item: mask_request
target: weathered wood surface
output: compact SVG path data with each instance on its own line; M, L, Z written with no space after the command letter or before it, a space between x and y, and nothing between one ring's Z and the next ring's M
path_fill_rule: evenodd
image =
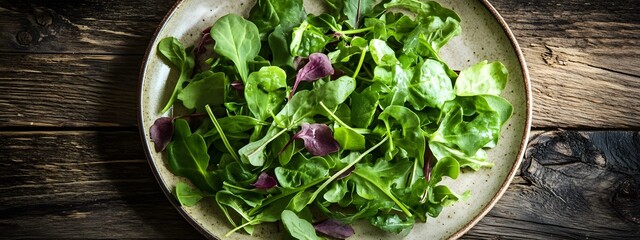
M135 132L85 132L1 132L0 137L0 224L1 237L84 238L200 238L199 234L180 217L161 192L150 171L141 148L138 136ZM640 145L640 132L593 132L555 131L536 133L533 137L519 174L504 196L490 213L463 238L477 238L586 239L640 239Z
M142 55L152 34L174 1L132 1L110 0L106 1L84 1L80 3L60 1L0 1L0 76L0 107L6 110L0 112L0 127L19 126L135 126L134 114L136 106L134 98L137 89L135 84ZM640 40L640 12L636 1L625 0L603 1L565 0L527 1L495 0L491 1L507 21L520 43L528 63L532 82L534 102L533 127L540 128L636 129L640 128ZM82 87L71 93L75 89L60 89L71 84ZM36 107L30 101L47 103ZM17 79L25 80L20 83L13 83ZM80 103L83 98L91 102ZM33 90L24 90L33 85Z

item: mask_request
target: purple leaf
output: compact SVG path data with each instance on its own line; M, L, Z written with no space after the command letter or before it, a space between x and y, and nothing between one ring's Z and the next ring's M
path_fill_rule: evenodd
M329 59L326 54L318 53L314 53L309 56L308 61L298 72L297 74L295 83L290 94L289 98L290 100L296 90L299 83L305 81L312 82L324 77L329 76L334 74L334 70Z
M324 235L334 238L341 239L345 239L355 234L354 230L351 226L343 224L335 220L331 219L327 219L319 223L314 224L314 229L318 232Z
M206 46L208 45L212 45L213 43L213 39L210 35L210 31L211 27L208 28L202 31L200 40L199 40L197 45L195 45L192 51L194 55L194 61L195 61L193 74L195 75L197 73L201 71L199 70L206 68L204 62L207 58L207 50Z
M150 136L155 145L156 152L162 152L170 142L172 138L174 127L172 122L174 118L168 117L161 117L156 120L150 129Z
M240 91L244 89L244 86L242 82L236 80L231 83L231 85L232 87L237 90Z
M338 151L340 147L338 143L334 138L331 129L327 125L323 124L315 124L302 123L301 130L292 137L292 139L302 139L304 142L305 148L312 154L316 156L324 156L331 153Z
M269 189L275 187L277 184L276 180L271 176L266 173L267 172L262 172L259 176L256 182L253 184L251 185L259 189Z

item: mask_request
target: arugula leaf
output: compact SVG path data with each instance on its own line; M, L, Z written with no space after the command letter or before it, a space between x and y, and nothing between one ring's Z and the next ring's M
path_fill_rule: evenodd
M185 177L189 179L201 190L208 193L214 193L222 187L218 176L213 172L207 170L210 158L207 152L207 147L205 142L201 135L191 133L188 123L182 119L177 119L174 124L175 128L173 140L167 147L168 160L168 167L170 171L176 175Z
M190 51L186 51L184 47L176 38L172 37L168 37L161 40L158 45L158 50L162 56L166 58L174 67L178 68L180 74L175 87L166 105L161 111L162 114L167 111L173 104L178 94L182 91L183 87L183 83L188 80L191 76L195 62L194 57Z
M259 31L255 24L235 14L227 14L216 21L216 22L211 29L211 37L215 40L214 51L219 54L231 60L235 65L240 77L244 83L247 81L248 73L247 62L254 59L258 54L261 47L259 35Z

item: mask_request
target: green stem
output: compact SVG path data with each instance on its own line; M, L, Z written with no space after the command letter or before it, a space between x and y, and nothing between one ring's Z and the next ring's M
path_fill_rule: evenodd
M206 104L205 108L208 114L219 134L225 146L230 153L233 158L240 163L240 159L237 154L233 148L230 144L222 129L215 116L212 112L210 106Z
M320 192L325 188L333 181L364 158L367 155L380 146L385 142L388 140L388 136L385 136L385 138L381 140L381 142L375 145L366 151L361 154L358 158L348 165L339 171L335 173L332 177L325 181L312 195L310 199L307 203L307 204L311 204L315 199Z
M258 219L253 219L255 220L248 221L248 222L237 227L228 232L225 236L226 237L230 236L230 235L239 230L249 225L256 224L254 223L258 223L261 221Z
M181 73L175 87L173 92L168 102L164 108L162 109L161 113L164 113L168 111L172 106L174 102L177 97L179 91L179 87L177 86L182 86L183 82L185 81L187 77L185 73Z
M260 147L256 148L256 150L248 154L250 156L251 156L261 151L261 149L265 148L267 144L268 144L284 133L289 129L285 128L279 132L277 133L272 137L263 143Z
M339 118L327 107L326 106L321 100L319 103L324 110L337 122L342 126L346 128L355 132L355 131L356 130L349 126L345 123Z
M412 217L412 214L401 201L400 201L392 194L386 190L381 188L376 184L372 184L375 186L383 192L387 196L398 205L401 209L408 217ZM354 171L353 173L366 180L372 183L373 183L373 181L365 176L357 173L359 172Z
M361 68L363 64L366 54L367 48L364 48L361 54L358 65L354 73L352 78L356 79Z
M363 28L359 29L347 30L341 31L337 31L335 32L343 35L352 34L356 34L366 32L374 29L373 25L372 27Z

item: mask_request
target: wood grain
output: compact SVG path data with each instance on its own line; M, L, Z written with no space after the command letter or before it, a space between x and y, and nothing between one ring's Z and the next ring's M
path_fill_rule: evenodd
M135 125L136 90L135 84L143 52L162 16L170 7L173 1L132 1L111 0L107 1L85 1L72 4L61 1L18 1L0 2L0 68L0 89L4 94L0 95L0 106L8 109L0 114L0 127L17 126L131 126ZM532 78L534 103L533 128L640 129L640 99L636 96L640 89L640 13L636 2L620 0L595 2L574 0L549 0L541 2L496 0L491 1L507 21L522 46ZM30 83L44 87L38 92L26 89ZM38 101L42 106L32 106L31 100ZM8 86L16 80L28 80ZM28 98L26 94L36 95L35 99ZM80 103L86 97L92 102ZM12 88L16 85L21 85L17 91Z
M4 237L67 238L199 238L198 233L181 218L158 188L144 157L137 132L119 132L86 131L82 132L0 132L0 230ZM464 237L470 239L511 239L525 237L533 239L635 239L640 238L640 159L640 132L591 132L557 131L553 132L539 132L533 137L519 175L504 196L487 216Z

